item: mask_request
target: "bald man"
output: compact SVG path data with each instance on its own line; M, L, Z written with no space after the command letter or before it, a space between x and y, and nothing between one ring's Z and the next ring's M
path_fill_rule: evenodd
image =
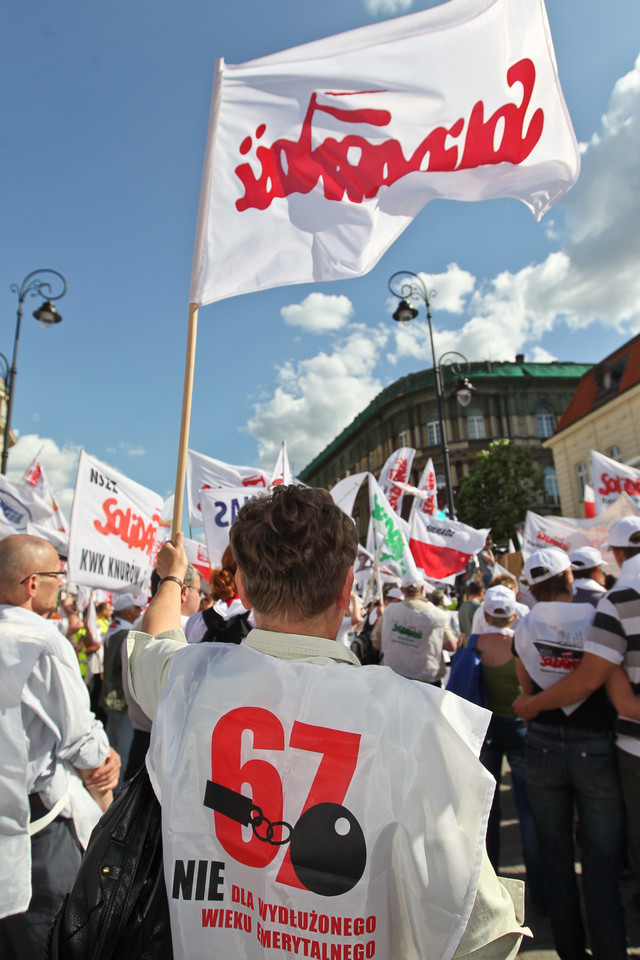
M110 748L104 729L90 711L88 695L73 648L48 617L56 610L58 592L64 579L58 554L47 541L34 536L14 535L0 541L0 833L0 955L6 960L42 956L50 924L79 867L82 851L79 833L85 843L102 810L90 795L109 799L118 778L120 759Z

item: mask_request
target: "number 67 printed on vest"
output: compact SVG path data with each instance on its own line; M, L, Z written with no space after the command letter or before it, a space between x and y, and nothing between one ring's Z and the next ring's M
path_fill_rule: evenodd
M484 712L447 695L408 682L385 669L286 661L267 656L243 644L237 647L193 646L173 657L170 679L157 708L148 763L152 782L162 804L165 873L175 954L191 958L233 954L248 958L308 956L326 960L389 958L399 942L407 941L407 956L453 956L473 903L483 845L483 822L492 794L492 782L475 757L486 723ZM446 705L455 701L456 731L446 719ZM460 711L467 738L460 737Z

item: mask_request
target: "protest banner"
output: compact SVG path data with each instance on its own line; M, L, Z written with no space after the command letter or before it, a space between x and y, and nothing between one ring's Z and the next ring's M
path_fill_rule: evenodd
M335 503L346 513L352 517L355 501L364 479L369 476L368 472L362 472L350 475L337 482L332 488L330 492Z
M378 482L391 507L397 514L401 515L404 491L403 485L408 481L415 452L415 448L403 447L394 451L389 457L383 467L379 477Z
M15 534L27 534L29 524L39 524L49 520L52 514L52 510L49 504L39 496L35 490L21 481L15 482L8 480L6 476L0 474L0 538Z
M483 548L490 528L478 530L459 521L427 516L415 512L412 518L410 544L411 551L416 563L431 580L442 581L454 576L465 568L468 561Z
M209 559L212 566L220 566L222 555L229 541L229 530L236 517L239 510L248 500L254 497L266 496L269 491L263 487L225 487L214 489L201 489L200 494L200 505Z
M596 517L603 514L616 500L623 493L630 497L634 504L640 509L640 470L612 459L592 449L591 454L591 465Z
M270 473L255 467L232 465L189 449L186 462L187 496L189 522L200 526L203 522L200 503L200 490L229 487L266 488L271 483L272 477Z
M611 552L605 549L611 524L625 516L639 514L640 510L626 494L621 494L605 512L593 518L570 518L555 516L541 516L531 511L527 512L522 540L522 556L525 562L533 552L551 546L570 552L582 546L591 546L597 548L602 554L607 572L615 572L618 568Z
M286 442L282 441L281 447L272 475L271 486L281 485L289 485L292 481L292 475L286 447Z
M370 522L367 545L370 552L374 554L377 563L384 564L397 576L402 580L415 580L420 578L409 547L409 540L406 532L408 528L406 523L394 511L374 476L369 473Z
M23 475L23 484L29 485L39 497L47 503L51 510L51 516L42 521L43 526L48 527L58 532L68 533L68 526L64 515L57 502L53 492L47 480L44 468L36 456Z
M543 0L453 0L433 8L368 26L236 66L216 63L193 258L173 528L180 529L191 406L199 306L232 296L287 284L325 281L365 274L429 200L438 197L470 201L512 196L526 203L538 218L573 185L578 175L581 157L560 86L548 22Z
M152 571L158 528L161 519L163 500L159 495L96 459L81 451L78 468L71 520L68 564L69 580L78 584L118 592L128 591L135 594L145 591Z
M184 546L188 561L201 575L203 582L208 583L212 570L212 566L210 562L208 550L205 544L185 537L184 542Z
M437 480L432 458L430 457L426 464L418 485L418 490L422 492L422 495L414 496L410 517L410 523L415 512L431 516L437 515L438 511L437 488Z

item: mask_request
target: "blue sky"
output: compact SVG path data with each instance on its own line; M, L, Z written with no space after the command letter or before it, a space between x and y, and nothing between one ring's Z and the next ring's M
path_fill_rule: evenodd
M213 0L111 0L110 4L63 0L15 0L2 7L0 169L1 173L0 352L11 356L17 299L8 286L41 266L63 272L70 289L58 305L64 320L46 332L30 316L39 301L27 301L20 343L13 424L22 437L9 459L9 474L21 473L37 449L63 505L69 506L80 447L164 495L173 489L180 416L189 280L213 71L217 57L237 63L371 22L436 5L419 0L238 0L232 5ZM287 440L294 470L303 468L388 382L430 364L424 321L398 331L389 317L388 277L398 269L424 271L439 294L433 303L437 353L457 349L472 359L507 359L522 351L530 359L597 361L640 329L640 4L635 0L548 0L547 6L564 94L583 153L582 173L576 187L537 224L525 206L509 199L472 204L432 201L366 277L346 282L284 287L216 303L201 309L190 446L229 463L273 465L281 439Z

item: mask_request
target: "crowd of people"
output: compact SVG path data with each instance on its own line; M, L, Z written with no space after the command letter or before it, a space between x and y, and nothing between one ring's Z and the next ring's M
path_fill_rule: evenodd
M43 957L49 928L75 879L92 827L145 761L162 809L166 876L172 863L226 863L228 890L247 890L258 872L262 898L277 903L279 881L301 890L319 913L341 896L354 916L376 912L375 957L515 957L523 934L523 895L516 882L500 880L500 778L507 758L520 828L530 908L548 914L560 960L610 960L626 957L625 917L618 884L624 868L640 877L640 517L627 517L611 526L608 543L620 569L617 582L606 581L601 553L593 548L540 550L527 558L520 581L499 566L491 539L458 581L458 600L418 575L385 582L379 595L363 596L354 588L355 526L325 492L291 485L244 505L231 529L229 546L207 585L186 559L180 534L160 550L148 606L131 593L120 594L80 614L64 590L63 562L50 544L34 536L10 536L0 542L0 765L4 797L0 810L0 957ZM350 772L340 796L328 803L336 784L320 768L305 802L302 768L284 764L276 788L261 750L282 750L279 728L298 752L327 749L312 743L315 730L323 740L357 744L339 762ZM471 646L477 655L490 716L464 701L451 713L445 688L452 656ZM174 885L169 901L174 955L184 957L208 956L211 931L194 930L193 906ZM301 841L303 820L325 805L321 842ZM237 932L216 928L220 953L233 951ZM264 938L234 950L239 955L265 957ZM281 845L290 846L277 876L267 867ZM254 807L245 820L231 811L247 795ZM302 813L293 828L283 816L283 804ZM586 926L574 863L580 854ZM348 858L339 852L345 831L353 841ZM202 804L203 782L216 817ZM282 956L299 952L281 945Z

